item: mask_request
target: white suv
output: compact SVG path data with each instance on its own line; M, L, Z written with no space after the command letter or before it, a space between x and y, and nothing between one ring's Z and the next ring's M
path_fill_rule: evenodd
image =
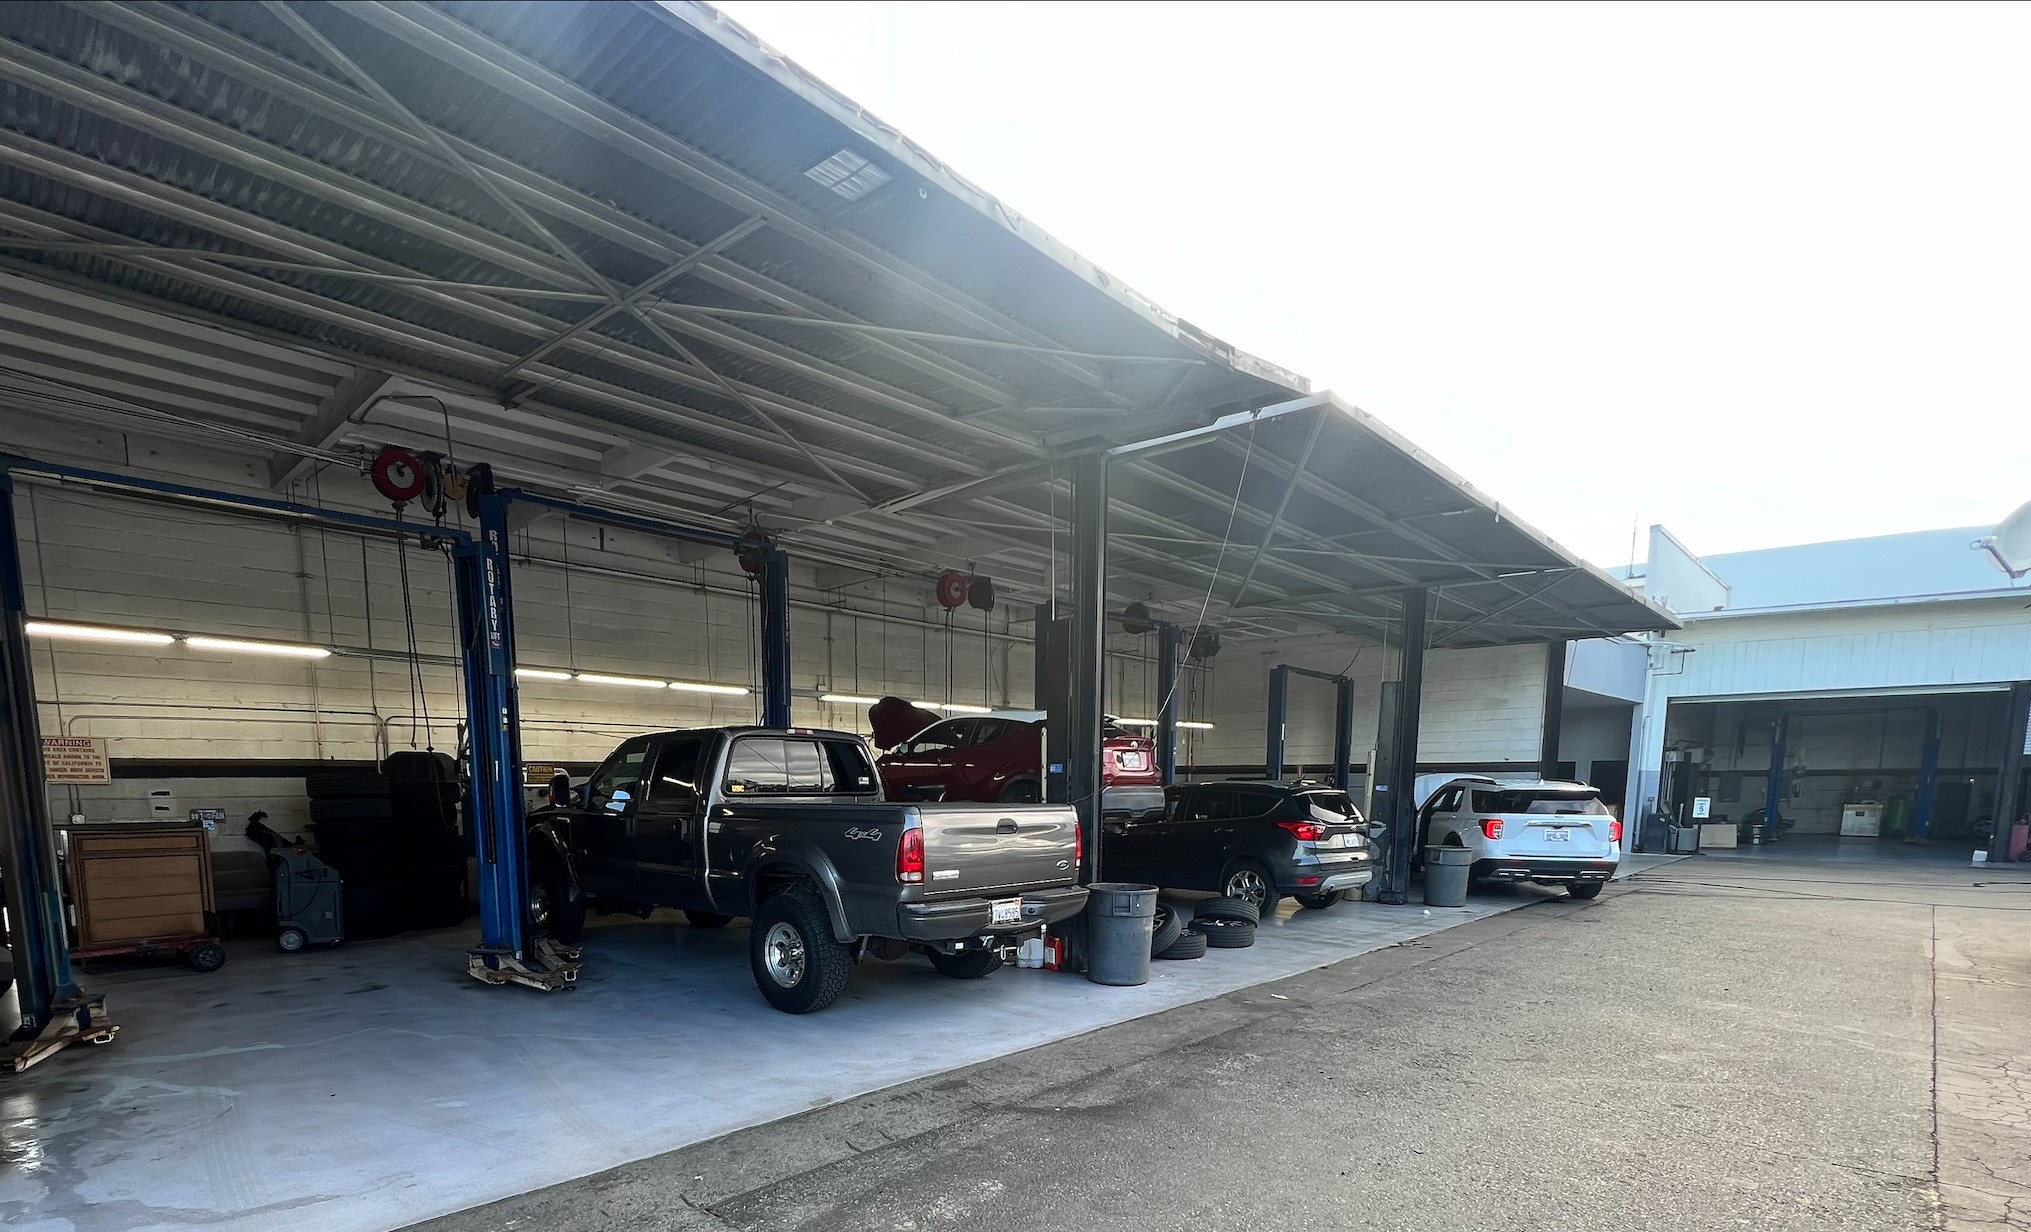
M1417 785L1423 846L1463 846L1474 852L1473 878L1565 885L1574 898L1593 898L1614 874L1621 854L1622 822L1602 803L1597 788L1581 783L1540 779L1498 780L1487 776L1420 776Z

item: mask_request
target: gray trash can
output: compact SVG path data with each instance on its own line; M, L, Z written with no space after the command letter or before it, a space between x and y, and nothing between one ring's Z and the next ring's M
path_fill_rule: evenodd
M1472 851L1464 847L1428 846L1424 852L1424 900L1427 906L1461 907L1466 904L1473 857Z
M1083 916L1087 926L1087 979L1103 985L1130 986L1145 984L1149 981L1157 887L1126 883L1096 883L1089 886L1089 900Z

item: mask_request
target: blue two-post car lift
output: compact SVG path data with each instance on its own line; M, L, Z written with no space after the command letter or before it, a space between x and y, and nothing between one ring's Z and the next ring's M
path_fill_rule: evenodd
M762 612L762 722L787 727L791 717L787 554L768 539L682 525L511 489L480 494L476 532L0 454L0 705L0 879L6 891L21 1021L0 1057L0 1064L21 1070L72 1042L110 1042L115 1031L100 996L82 993L72 974L42 758L18 531L12 506L16 475L33 475L113 492L387 536L408 536L450 549L454 561L456 610L469 732L470 821L475 833L481 937L468 956L469 972L485 981L556 990L576 978L577 954L531 936L523 807L507 509L517 501L627 529L726 548L749 556L758 579Z

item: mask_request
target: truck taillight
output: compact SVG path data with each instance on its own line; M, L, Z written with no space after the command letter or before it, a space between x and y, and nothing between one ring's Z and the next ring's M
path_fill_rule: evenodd
M1304 842L1317 842L1325 836L1325 827L1319 823L1308 821L1285 821L1276 823L1290 833L1297 839Z
M897 856L897 875L899 882L907 884L922 884L925 880L925 850L923 833L920 822L908 823L902 834Z
M1619 819L1611 819L1609 826L1609 837L1611 843L1621 843L1623 834L1623 822Z
M1489 840L1501 839L1503 831L1503 822L1498 819L1481 819L1479 824L1484 836Z
M1075 850L1074 867L1075 871L1083 869L1084 855L1084 832L1083 821L1075 823L1074 829L1075 839Z

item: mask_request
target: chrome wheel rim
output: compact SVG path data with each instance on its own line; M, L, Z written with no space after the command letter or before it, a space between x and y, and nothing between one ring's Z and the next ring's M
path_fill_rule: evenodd
M1244 869L1236 872L1229 877L1226 887L1227 896L1241 899L1260 909L1267 898L1268 890L1267 884L1261 876L1253 871Z
M774 982L785 988L794 988L802 981L806 968L806 956L804 942L796 929L787 923L777 923L769 929L763 940L764 964Z
M531 886L530 897L530 914L532 922L539 927L548 927L552 914L551 893L547 884L540 881Z

